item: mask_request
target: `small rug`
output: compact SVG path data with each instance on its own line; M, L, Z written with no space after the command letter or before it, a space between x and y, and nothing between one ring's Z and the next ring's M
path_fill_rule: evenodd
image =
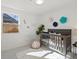
M46 50L42 50L44 51L32 52L26 53L26 55L37 56L38 57L42 57L47 54L53 51Z
M51 54L49 54L43 58L52 59L66 59L64 58L66 57L58 53L54 52ZM69 58L65 58L67 59L69 59Z
M41 50L43 51L33 52L26 53L26 55L34 56L38 57L42 57L48 59L65 59L65 56L64 56L60 54L55 52L51 53L53 51L45 50ZM70 59L68 58L66 57L66 59Z

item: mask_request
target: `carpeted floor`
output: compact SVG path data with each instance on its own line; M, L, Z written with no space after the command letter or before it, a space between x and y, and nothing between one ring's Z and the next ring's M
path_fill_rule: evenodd
M50 52L55 54L49 54L50 51L48 51L50 49L42 47L40 49L33 49L29 47L24 46L24 47L19 47L19 48L12 49L7 51L3 51L1 52L1 59L51 59L52 57L49 56L56 56L56 53L54 53L54 51ZM31 52L38 52L41 51L45 53L44 55L43 54L40 54L43 55L42 57L38 57L39 55L37 56L30 55L30 58L29 55L27 55L27 53L31 53ZM49 52L44 52L44 50ZM74 59L77 59L74 57ZM58 59L60 59L59 57ZM47 57L50 57L50 58ZM40 52L41 53L41 52ZM48 54L49 54L49 55Z

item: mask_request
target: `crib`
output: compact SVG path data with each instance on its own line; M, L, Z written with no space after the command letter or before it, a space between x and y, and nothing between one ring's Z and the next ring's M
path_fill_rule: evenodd
M48 30L49 34L41 34L43 35L47 35L46 38L48 35L48 41L47 39L48 44L46 45L50 48L49 49L57 52L61 54L66 56L67 54L67 52L71 52L71 29L50 29ZM41 39L42 40L43 40L42 36Z
M58 34L52 34L51 32L49 42L49 48L61 54L66 55L69 50L70 52L70 46L68 45L72 45L70 44L67 42L66 43L67 39L69 42L70 35L66 36Z

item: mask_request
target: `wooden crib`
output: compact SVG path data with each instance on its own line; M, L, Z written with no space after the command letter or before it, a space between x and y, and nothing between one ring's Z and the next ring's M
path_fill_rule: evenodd
M50 47L48 48L55 51L66 56L67 52L71 52L71 29L49 29L48 32L50 33L46 34L43 33L41 36L44 35L49 38L46 39L48 39L47 42L48 42L47 46ZM41 41L45 38L41 37ZM45 44L44 42L43 44Z
M67 53L67 52L71 52L71 29L49 29L48 31L50 36L49 43L49 48L64 55L68 54Z
M70 51L70 47L71 43L70 45L67 41L66 43L67 39L69 42L70 35L66 36L57 34L52 34L51 32L49 42L49 48L54 50L55 51L64 55L66 55L68 50L69 51Z

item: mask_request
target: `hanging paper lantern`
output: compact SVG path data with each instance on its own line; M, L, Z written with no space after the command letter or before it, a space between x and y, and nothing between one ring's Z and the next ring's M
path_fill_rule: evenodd
M56 27L58 26L58 23L57 22L53 22L53 26Z
M67 23L67 17L63 16L60 18L60 23L64 24Z

